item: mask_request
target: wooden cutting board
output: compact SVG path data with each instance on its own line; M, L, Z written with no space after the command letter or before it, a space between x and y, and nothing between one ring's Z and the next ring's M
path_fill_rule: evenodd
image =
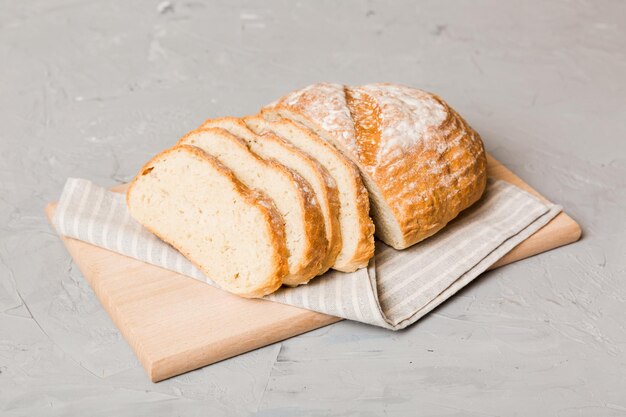
M133 349L153 382L165 379L341 320L335 317L268 301L239 298L191 278L70 238L61 238L81 271L115 324ZM492 269L578 240L581 234L580 226L566 214L561 213L549 223L498 261ZM548 201L493 158L489 156L489 175L512 183ZM52 217L57 204L51 203L46 208L47 217ZM123 184L113 190L121 192L124 188Z

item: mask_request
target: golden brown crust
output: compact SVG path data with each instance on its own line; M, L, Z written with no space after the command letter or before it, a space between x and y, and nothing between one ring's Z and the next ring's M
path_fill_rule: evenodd
M287 95L271 106L283 114L291 112L313 121L317 128L328 129L326 139L335 145L359 167L371 194L378 237L397 249L403 249L437 232L462 211L480 198L486 183L486 161L482 140L460 116L438 97L417 89L389 84L374 84L356 87L346 87L334 84L316 84ZM379 227L386 223L389 227Z
M212 118L208 118L202 123L198 129L205 129L213 127L225 128L223 123L231 123L236 125L242 129L249 130L249 128L244 122L244 121L239 118L231 116L223 116L225 117Z
M298 157L300 162L309 166L317 177L318 182L322 185L321 195L318 196L318 201L325 212L326 230L326 235L328 242L327 252L321 269L318 274L322 274L332 267L342 247L342 241L339 220L339 212L340 206L338 189L334 180L326 168L325 168L314 158L299 149L291 143L281 137L275 129L279 126L292 124L292 122L287 120L283 120L275 122L266 122L262 117L258 116L243 117L243 123L262 139L272 141L279 144L282 148L291 152Z
M338 190L336 186L331 187L327 185L326 189L327 193L328 211L329 212L328 219L329 225L327 235L330 234L328 250L327 256L325 262L325 269L322 271L325 272L334 265L342 247L342 241L341 230L339 221L340 203ZM314 159L315 164L319 167L323 180L327 184L335 181L334 180L328 171Z
M369 215L369 202L368 193L359 173L357 166L317 133L324 131L322 124L307 115L306 109L315 98L305 97L295 104L287 104L287 100L284 98L269 106L264 107L261 111L262 117L270 121L276 121L283 120L287 123L291 123L294 127L301 130L307 134L310 140L314 141L324 148L326 152L333 154L338 161L342 161L346 170L351 172L352 187L357 197L355 202L358 226L359 226L357 243L351 254L347 254L344 260L333 265L333 269L345 272L352 272L360 268L366 267L369 261L373 257L375 248L374 239L374 225ZM277 115L283 118L279 119Z
M223 135L246 151L261 164L266 165L288 178L293 187L293 198L299 205L303 214L304 232L302 238L305 242L305 246L300 263L296 265L290 265L290 272L283 279L284 284L293 286L305 283L318 274L322 268L326 252L323 248L327 248L327 242L323 216L320 208L317 204L313 191L305 180L299 175L276 161L264 159L252 151L243 139L222 128L213 127L189 132L177 144L190 144L194 135L200 134L204 132Z
M164 157L175 152L187 152L205 161L231 181L235 189L249 204L254 206L262 213L266 220L265 224L273 251L272 259L274 266L272 275L268 277L264 285L249 292L237 292L229 291L246 298L260 298L274 292L281 286L284 276L288 274L287 255L288 257L282 218L274 206L272 201L260 192L250 189L238 180L234 173L223 165L217 159L196 147L187 145L177 145L159 153L143 166L128 187L126 195L126 201L130 208L129 198L137 182L145 172ZM144 225L148 230L164 241L183 253L172 241L149 226ZM184 254L192 263L210 277L210 270L193 259L188 254Z
M303 178L294 172L309 188L310 194L313 198L310 202L315 208L311 219L323 229L323 233L316 233L324 236L326 246L311 247L317 254L316 261L319 261L319 267L316 272L312 270L316 276L324 273L333 265L341 248L341 234L339 228L338 214L339 210L338 192L336 187L329 187L327 184L334 181L326 170L316 161L279 137L271 133L267 133L262 135L263 140L271 140L284 146L292 152L298 155L302 164L308 164L319 175L319 179L324 186L325 195L323 195L322 201L316 198L316 194L311 188L310 184ZM329 212L329 216L330 227L326 228L326 218L323 213L321 207L322 203ZM318 243L322 244L323 240L319 239ZM326 232L330 229L330 233ZM318 207L315 200L317 200Z
M486 185L486 159L482 142L476 132L471 129L459 115L437 96L417 89L388 84L375 84L346 89L348 106L356 125L354 146L360 168L374 183L397 222L402 235L401 239L383 239L398 249L406 248L436 233L463 210L479 199Z
M461 140L457 145L451 146L449 151L442 156L446 161L446 165L455 178L455 184L452 186L439 183L436 186L433 177L429 180L436 197L437 192L445 193L446 209L441 212L436 212L426 216L427 227L415 228L409 216L405 215L403 225L405 244L406 248L434 234L440 230L463 210L469 207L480 199L485 189L487 180L487 164L484 146L480 137L457 113L438 97L433 96L443 104L448 112L448 117L442 126L438 129L436 134L440 142L452 142L454 138L460 136ZM423 210L429 213L428 204L432 207L435 197L423 204L404 208L404 214L412 210Z
M311 279L319 274L322 270L324 266L323 262L326 256L326 249L328 245L324 223L324 218L320 208L316 201L315 195L309 184L297 173L281 164L273 160L266 160L269 165L289 176L301 193L294 195L298 202L304 215L304 219L305 230L303 238L307 241L305 249L299 268L299 273L295 274L289 274L283 279L283 283L290 286L295 286L306 283Z

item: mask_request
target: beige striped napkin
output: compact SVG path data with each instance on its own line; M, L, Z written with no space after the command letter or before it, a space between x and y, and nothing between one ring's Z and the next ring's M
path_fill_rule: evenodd
M331 271L303 286L295 288L283 288L266 298L271 300L395 330L403 328L415 322L467 284L505 254L556 216L562 210L559 206L545 204L526 192L504 181L490 179L484 197L440 232L423 242L403 251L397 251L377 241L375 256L367 268L351 273ZM53 222L59 233L159 266L214 285L204 274L169 245L164 243L129 216L123 195L111 192L87 180L67 179Z

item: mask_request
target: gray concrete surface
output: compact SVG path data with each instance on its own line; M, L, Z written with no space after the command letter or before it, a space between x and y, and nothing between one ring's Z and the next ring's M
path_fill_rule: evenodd
M148 1L2 0L0 12L0 416L22 416L332 415L525 416L625 416L626 404L626 2L545 1L253 2ZM106 186L129 179L143 162L209 116L249 113L288 90L321 80L355 83L389 81L415 85L441 94L483 135L488 150L548 197L561 204L585 229L582 242L488 273L416 325L398 334L346 321L158 384L151 384L43 216L43 205L57 197L67 176L86 177Z

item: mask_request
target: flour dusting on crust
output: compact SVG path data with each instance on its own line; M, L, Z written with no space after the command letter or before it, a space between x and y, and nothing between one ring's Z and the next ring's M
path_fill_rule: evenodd
M407 150L417 145L418 141L429 140L429 129L439 127L447 117L446 109L429 94L420 90L397 85L381 84L369 84L355 89L371 96L379 107L382 128L381 135L381 153L384 154L398 147L403 150Z
M347 106L343 85L331 83L320 83L314 84L292 93L283 98L279 103L299 110L304 115L311 120L317 122L320 128L329 133L334 139L339 141L352 151L357 151L353 121Z
M348 101L356 127L357 158L362 172L369 177L368 183L377 185L377 192L387 207L398 222L407 246L431 235L440 229L461 211L473 203L481 195L486 179L486 161L481 139L452 108L437 96L418 89L390 84L371 84L347 89L348 95L357 98L355 103ZM365 128L361 126L365 119Z

